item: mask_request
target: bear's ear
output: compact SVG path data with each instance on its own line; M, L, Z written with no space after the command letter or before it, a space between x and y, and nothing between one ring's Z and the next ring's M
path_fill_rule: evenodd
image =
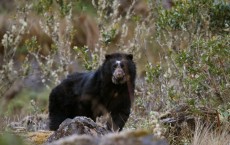
M133 60L133 55L131 54L127 54L127 56L126 57L131 60Z
M109 54L105 54L105 59L107 60L111 58L111 55Z

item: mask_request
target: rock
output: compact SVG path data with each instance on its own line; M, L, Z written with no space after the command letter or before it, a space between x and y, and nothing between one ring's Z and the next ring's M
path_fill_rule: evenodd
M67 119L63 122L62 123L57 131L56 131L50 136L46 142L46 144L53 145L107 145L159 145L168 145L167 141L158 137L155 136L147 131L141 130L132 131L114 132L110 131L104 126L94 122L92 119L85 117L76 117L73 119Z
M49 143L59 139L63 137L69 136L74 134L78 134L79 135L84 134L88 135L95 136L95 137L104 135L110 132L109 130L104 127L97 124L91 119L86 117L79 117L79 116L72 119L67 119L61 123L59 129L56 131L48 138L47 143Z
M96 145L169 145L165 139L158 138L146 131L140 130L136 130L138 131L128 131L117 133L110 133L104 136L99 136L81 135L75 134L58 140L47 144L52 145Z

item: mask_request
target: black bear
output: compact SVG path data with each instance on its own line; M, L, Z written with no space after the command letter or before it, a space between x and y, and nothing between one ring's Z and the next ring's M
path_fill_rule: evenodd
M75 73L70 75L65 79L57 86L53 89L49 97L49 126L50 130L57 130L59 126L65 119L69 118L73 118L77 116L85 116L95 120L106 112L110 113L112 120L112 124L107 124L109 129L117 129L122 130L129 116L134 93L136 73L136 66L133 60L133 54L117 53L111 54L105 54L105 59L102 65L95 71L83 73Z

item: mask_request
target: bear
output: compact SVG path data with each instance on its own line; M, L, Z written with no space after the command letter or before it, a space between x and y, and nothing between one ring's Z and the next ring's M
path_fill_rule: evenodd
M97 70L88 72L75 72L69 75L58 85L51 91L49 98L49 128L54 131L58 129L60 124L66 119L69 118L71 119L77 116L85 116L95 121L97 117L110 113L111 120L109 124L107 121L107 129L112 130L121 131L129 117L134 96L135 83L136 75L136 66L133 60L133 55L125 53L113 53L105 55L105 59L101 66Z

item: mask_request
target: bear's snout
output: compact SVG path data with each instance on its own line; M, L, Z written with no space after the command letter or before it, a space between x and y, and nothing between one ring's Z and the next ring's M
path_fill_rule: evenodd
M125 73L122 68L116 68L113 74L112 78L112 82L115 84L122 84L126 82Z
M125 75L124 71L120 68L116 70L114 75L116 79L122 79Z

